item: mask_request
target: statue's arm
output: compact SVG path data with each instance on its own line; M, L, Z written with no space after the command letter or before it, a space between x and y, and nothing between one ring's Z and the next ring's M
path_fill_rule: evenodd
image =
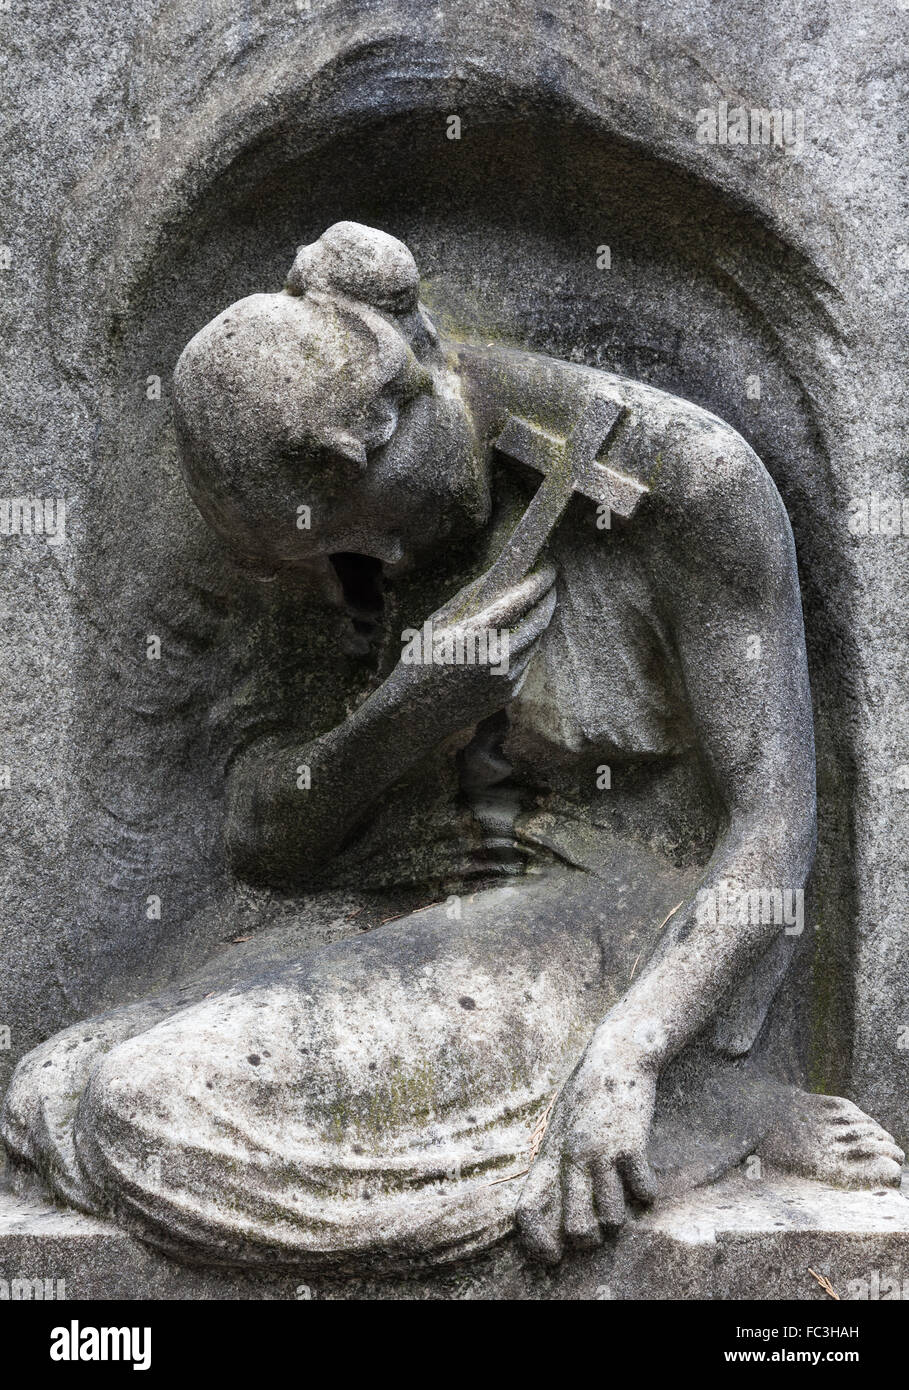
M510 657L505 671L489 665L398 664L387 679L343 723L313 740L275 736L254 745L234 764L228 785L226 839L231 866L241 876L273 884L303 881L340 849L348 835L365 819L385 792L446 739L504 707L519 691L528 662L553 612L555 569L545 565L477 610L470 607L471 585L432 617L434 632L506 629L510 632Z
M753 466L735 470L713 505L707 504L682 551L680 572L669 596L669 614L698 740L722 808L722 830L695 897L683 905L672 922L673 945L658 956L608 1018L604 1029L639 1041L658 1069L710 1020L737 982L784 927L760 912L737 913L738 893L751 890L789 894L802 891L815 854L816 804L813 723L796 563L790 525L781 501L766 474L756 483Z
M228 783L225 835L231 867L241 876L274 884L303 879L333 857L347 836L388 788L428 751L420 730L411 727L405 739L395 681L386 681L344 722L313 740L277 735L254 744L235 764Z
M646 1155L660 1071L713 1017L736 983L783 927L750 913L743 922L704 912L705 895L738 889L802 890L815 848L815 771L811 709L797 572L789 522L772 482L740 440L713 479L697 480L684 508L662 525L654 572L663 575L664 614L673 630L691 711L723 811L721 832L697 893L674 915L663 947L597 1029L580 1063L561 1091L520 1201L517 1216L528 1249L547 1261L558 1260L566 1243L588 1246L625 1221L627 1195L651 1201L657 1189Z

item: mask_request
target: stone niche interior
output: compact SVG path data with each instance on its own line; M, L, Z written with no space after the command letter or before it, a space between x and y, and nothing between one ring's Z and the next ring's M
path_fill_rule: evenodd
M309 635L319 600L239 579L195 514L178 475L168 395L170 373L185 342L215 314L242 294L280 288L296 249L341 218L385 228L412 247L423 278L423 300L450 333L504 341L633 376L711 409L738 428L764 461L788 508L798 548L818 743L820 845L806 917L810 926L777 1004L810 1085L836 1092L849 1076L851 882L849 809L850 753L839 708L841 657L850 624L846 562L831 542L835 485L811 403L799 377L797 337L833 334L821 275L756 213L650 148L619 137L564 102L539 94L492 110L458 103L462 138L453 141L443 110L415 105L377 116L375 107L340 104L314 126L290 106L239 145L231 161L196 179L197 191L173 216L134 204L130 213L150 246L118 311L108 318L112 360L81 583L94 637L86 653L76 736L85 758L82 838L73 863L83 902L67 945L75 994L86 1012L176 977L220 940L217 902L226 889L219 829L224 768L239 740L289 708L337 710L344 694ZM163 900L160 921L137 909L150 893ZM145 657L149 633L164 640L160 663ZM146 399L146 380L161 377L161 401ZM609 247L610 268L598 268L598 251Z

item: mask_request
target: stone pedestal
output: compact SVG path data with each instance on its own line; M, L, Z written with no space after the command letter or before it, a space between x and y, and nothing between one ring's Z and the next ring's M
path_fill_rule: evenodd
M797 1178L769 1175L757 1182L741 1172L634 1220L617 1240L592 1253L567 1259L554 1273L528 1263L512 1241L469 1263L408 1278L330 1280L287 1269L266 1276L183 1267L151 1251L109 1224L0 1189L0 1282L0 1298L53 1294L79 1300L138 1299L393 1300L624 1300L830 1300L812 1272L827 1278L841 1300L909 1298L909 1192L904 1191L847 1192Z

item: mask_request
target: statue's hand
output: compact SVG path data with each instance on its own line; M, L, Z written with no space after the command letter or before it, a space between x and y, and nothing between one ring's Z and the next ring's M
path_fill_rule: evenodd
M625 1222L627 1197L650 1203L655 1197L655 1178L646 1153L654 1109L657 1073L652 1063L623 1048L605 1049L592 1045L557 1099L538 1155L525 1182L517 1212L518 1224L527 1253L550 1264L560 1260L565 1246L590 1249Z
M548 625L555 607L555 569L547 564L479 608L470 601L478 585L469 585L431 617L433 648L444 658L437 662L425 651L422 632L416 640L422 659L401 660L389 678L388 686L405 719L403 725L411 735L413 727L425 722L440 738L477 723L506 706L520 691L535 647ZM484 653L485 660L446 659L445 654L467 650Z

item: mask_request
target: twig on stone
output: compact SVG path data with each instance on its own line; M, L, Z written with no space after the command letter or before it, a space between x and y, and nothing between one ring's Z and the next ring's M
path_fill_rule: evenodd
M658 931L660 933L683 904L685 900L682 900L670 911L660 924ZM629 984L632 982L643 951L639 953L633 965L629 978Z
M551 1099L546 1109L531 1135L529 1154L531 1165L535 1160L540 1149L555 1103L558 1092Z
M683 904L685 900L683 899L670 911L661 923L657 931L662 931L662 930Z
M411 909L406 912L396 914L380 920L379 925L383 925L389 922L403 919L404 917L416 915L433 907L441 904L445 900L435 900L416 908Z
M828 1296L837 1301L841 1301L840 1297L834 1290L832 1285L827 1277L818 1273L808 1266L808 1271L817 1281L828 1295Z
M530 1169L538 1154L559 1092L555 1092L546 1109L531 1134L529 1152L530 1165L516 1173L494 1180L488 1185L496 1185L514 1180L529 1173Z

